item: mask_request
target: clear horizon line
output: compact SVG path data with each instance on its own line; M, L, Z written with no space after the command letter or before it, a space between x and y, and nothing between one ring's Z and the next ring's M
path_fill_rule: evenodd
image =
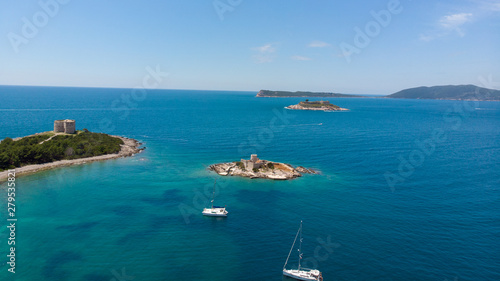
M17 87L41 87L64 88L78 88L101 89L122 89L131 90L135 88L124 87L104 86L76 86L46 85L30 85L8 84L0 84L0 86ZM144 88L147 90L175 90L198 91L209 91L232 92L253 92L258 93L259 91L265 89L255 90L231 90L209 89L198 89L176 88ZM321 91L301 90L289 91L292 92L301 92L334 93L350 95L373 96L385 96L391 94L370 94L362 93L364 94L343 92L343 93L335 91ZM270 90L273 91L287 91L285 90Z

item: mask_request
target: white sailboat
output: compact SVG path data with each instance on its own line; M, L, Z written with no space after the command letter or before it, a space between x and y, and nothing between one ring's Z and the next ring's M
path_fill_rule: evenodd
M300 226L293 243L283 269L283 275L297 280L312 281L323 281L322 275L320 271L315 269L310 269L301 267L302 251L301 253L302 237L302 220ZM299 250L299 261L297 269L286 269L287 264L291 253L294 247L297 238L300 233L299 247L298 252Z
M224 207L214 206L214 202L215 190L216 181L214 181L214 186L212 198L211 203L211 208L204 208L203 212L201 213L205 216L225 217L227 217L228 212L226 210L225 205Z

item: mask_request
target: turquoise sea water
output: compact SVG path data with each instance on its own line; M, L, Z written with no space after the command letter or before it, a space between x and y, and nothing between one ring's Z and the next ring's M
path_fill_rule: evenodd
M141 140L147 149L134 157L53 170L17 178L16 215L16 274L7 273L8 238L6 200L6 183L0 184L0 280L282 280L281 271L300 221L304 221L304 265L316 267L323 272L324 280L500 280L500 103L362 98L329 99L333 103L352 110L333 113L283 110L284 106L297 103L299 98L254 98L255 92L234 92L167 90L152 90L143 95L127 89L100 89L33 87L0 87L0 138L22 136L52 129L53 119L76 118L76 128L125 136ZM322 175L309 175L290 181L253 180L234 177L221 177L205 169L210 164L250 157L250 153L257 153L260 158L318 169ZM214 177L218 182L216 204L227 205L229 216L225 219L204 217L200 214L211 193ZM294 251L290 264L296 264L297 258Z

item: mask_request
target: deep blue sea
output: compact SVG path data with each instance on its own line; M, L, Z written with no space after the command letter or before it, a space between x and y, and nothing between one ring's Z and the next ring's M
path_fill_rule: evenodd
M301 98L255 98L256 92L169 90L149 90L145 93L123 89L34 87L2 86L0 90L0 138L19 137L53 129L55 119L75 119L77 128L134 138L144 143L146 151L133 157L52 170L16 178L16 274L8 273L7 183L0 184L0 280L77 280L81 281L166 280L283 280L281 271L301 220L303 224L303 266L319 268L325 280L500 280L500 102L476 102L366 98L333 98L331 102L351 110L346 112L289 111L283 107L300 102ZM321 175L308 175L289 181L277 181L218 176L206 169L209 164L248 158L252 152L264 159L321 170ZM215 204L226 205L230 215L225 219L205 217L200 214L211 195L214 178L217 182ZM292 267L298 263L295 250L289 263Z

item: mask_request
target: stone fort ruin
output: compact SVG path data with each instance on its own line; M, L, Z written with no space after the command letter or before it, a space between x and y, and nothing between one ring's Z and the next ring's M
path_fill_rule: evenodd
M68 119L64 120L58 120L54 121L54 133L61 133L74 134L76 130L75 129L75 120L71 120Z
M249 170L258 169L263 166L261 165L263 164L261 160L257 157L257 154L252 154L250 160L241 159L241 161L246 169Z

